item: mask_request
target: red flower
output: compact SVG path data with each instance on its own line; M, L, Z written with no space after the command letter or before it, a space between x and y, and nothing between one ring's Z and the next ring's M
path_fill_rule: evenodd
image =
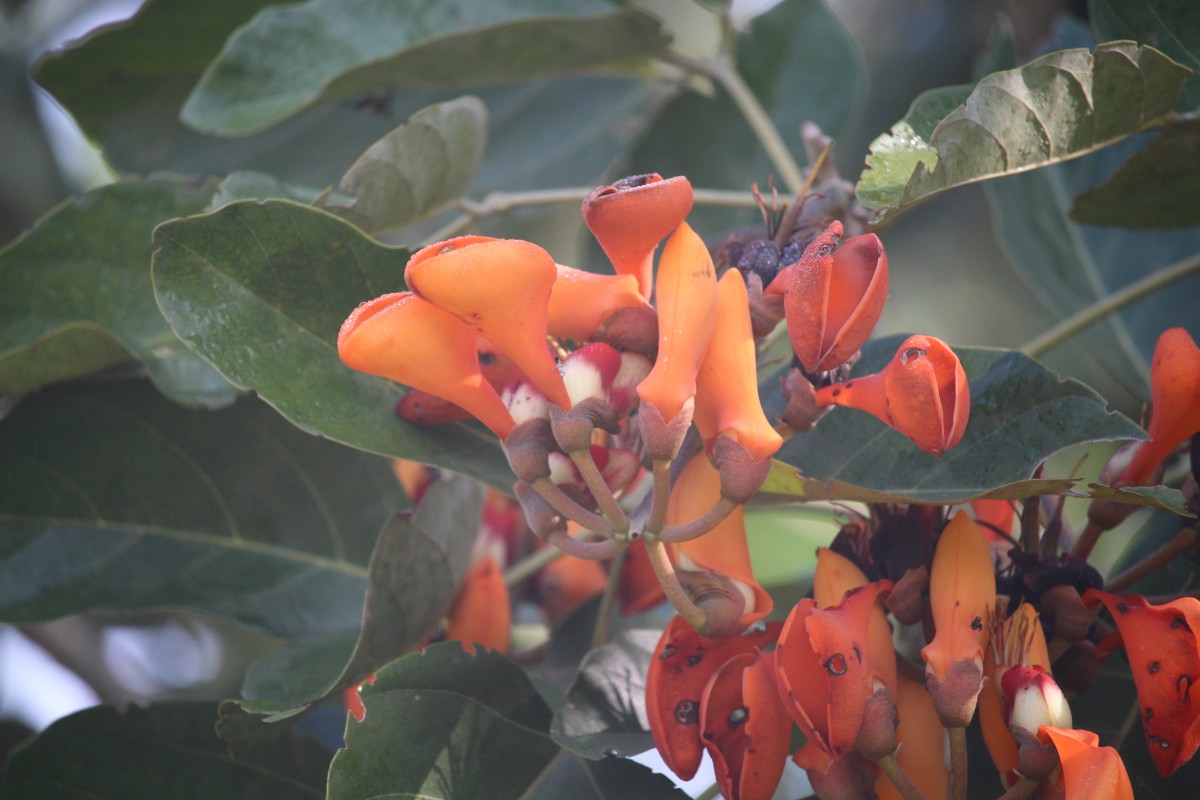
M960 361L947 344L933 337L914 335L905 340L882 372L821 388L816 394L818 404L851 407L872 414L912 440L917 446L938 457L959 443L967 426L970 401L968 383Z
M882 244L874 233L855 237L834 249L843 232L842 223L835 221L807 246L799 261L787 269L784 302L786 323L793 347L801 363L809 374L829 370L843 363L862 347L878 321L886 301L888 286L888 263Z
M1152 402L1149 429L1150 440L1139 444L1129 465L1118 480L1120 484L1139 486L1148 483L1158 465L1181 443L1200 431L1200 349L1184 328L1172 328L1162 333L1157 342L1151 366L1151 390Z
M625 178L613 184L594 189L583 202L582 213L585 222L612 262L616 272L621 275L629 274L636 277L642 294L648 298L653 285L653 253L659 242L676 228L690 212L693 202L692 186L684 176L664 180L657 172Z
M1200 629L1200 600L1189 596L1160 606L1149 605L1143 597L1135 595L1116 595L1089 589L1083 597L1090 606L1102 601L1114 619L1124 644L1138 695L1146 741L1152 759L1162 775L1169 776L1190 759L1200 746L1200 696L1193 694L1194 684L1200 674L1200 646L1196 637Z

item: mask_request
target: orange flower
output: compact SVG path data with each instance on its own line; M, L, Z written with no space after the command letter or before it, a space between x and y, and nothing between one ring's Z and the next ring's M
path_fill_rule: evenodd
M645 541L639 538L628 546L625 563L621 573L618 589L618 598L622 615L633 615L650 609L666 600L665 594L658 580L645 547Z
M713 640L702 638L686 620L676 614L661 636L648 670L646 688L646 709L654 742L667 766L683 780L691 780L701 763L703 752L701 707L706 687L720 667L738 654L752 654L773 644L780 631L779 623L770 623L762 630L752 631L742 636ZM766 704L778 703L777 697L764 698ZM760 696L756 688L750 693L756 698Z
M895 755L901 766L928 799L946 798L949 779L945 756L945 733L928 692L922 684L904 676L899 676L895 697L898 720L896 735L901 745ZM902 796L886 776L880 776L875 788L880 800L901 800Z
M792 760L803 768L825 772L831 764L852 749L862 723L863 713L870 688L869 667L863 658L868 648L868 620L879 593L886 586L876 583L851 592L838 606L819 610L815 600L805 598L794 607L783 627L774 654L775 678L784 707L806 736L806 741Z
M683 570L694 572L709 572L728 577L741 594L745 607L739 621L743 629L768 615L773 609L773 599L755 580L751 565L744 522L744 506L738 505L723 521L710 531L690 541L667 545L674 561ZM666 516L667 525L681 524L691 521L708 511L720 496L720 475L702 451L693 457L681 473L672 490Z
M619 309L629 307L650 308L640 291L636 278L631 275L601 275L557 264L557 276L548 301L548 331L552 336L582 342L590 339L605 318Z
M1149 605L1143 597L1135 595L1117 595L1090 589L1082 597L1090 606L1102 601L1114 619L1124 643L1134 682L1137 689L1146 741L1152 759L1162 776L1169 776L1192 757L1200 746L1200 696L1193 695L1194 685L1200 672L1200 647L1197 636L1200 631L1200 599L1185 597L1159 606Z
M396 405L396 414L409 422L430 425L458 421L471 418L470 412L434 394L413 388ZM524 374L509 357L495 349L494 345L481 338L477 342L480 370L485 380L498 392L502 392L508 384L524 379Z
M719 435L730 436L749 452L757 462L770 457L782 446L782 438L773 428L762 410L757 383L756 353L749 314L748 297L743 277L737 269L729 269L717 285L717 317L711 340L698 374L694 421L706 442L711 442Z
M1200 431L1200 349L1185 329L1177 327L1164 331L1158 339L1151 366L1151 413L1148 431L1151 440L1139 444L1129 465L1118 480L1123 485L1143 485L1149 482L1157 466L1181 443Z
M537 575L536 582L541 607L548 621L553 624L590 599L602 593L607 582L607 574L599 561L578 558L570 555L562 555L542 568ZM578 530L580 526L569 522L568 528Z
M386 295L359 306L344 323L338 336L338 350L343 362L353 369L387 378L438 396L467 410L504 440L515 426L496 390L482 378L476 346L477 333L452 314L408 292Z
M656 299L659 322L659 344L656 362L650 373L637 387L642 402L654 406L665 422L673 420L696 393L696 376L712 336L717 308L717 283L711 257L702 240L686 223L681 223L665 244L660 262L656 286Z
M960 361L947 344L933 337L914 335L905 340L882 372L821 388L816 394L818 404L847 406L872 414L912 440L917 446L937 457L958 444L966 430L970 403L968 383Z
M821 547L817 552L817 563L813 580L813 597L820 608L829 608L840 604L848 592L869 585L869 579L852 561L828 548ZM897 668L891 628L881 602L877 601L869 613L866 656L872 674L882 682L895 697L897 690Z
M464 236L427 246L413 254L405 268L405 281L413 292L460 318L514 361L548 400L564 408L571 406L546 341L548 300L557 275L556 263L546 251L534 244L520 240L503 240L480 236Z
M468 653L475 654L475 644L503 653L507 653L511 631L512 614L510 599L499 564L493 554L487 554L469 570L448 615L449 623L446 639L460 642Z
M930 601L935 630L935 637L922 651L931 693L944 722L967 724L973 715L983 676L983 656L990 637L988 614L996 599L994 570L987 541L971 518L960 509L942 532L935 551L930 577Z
M855 237L834 249L843 232L842 223L835 221L807 246L800 260L788 268L784 301L786 323L793 347L801 363L809 374L829 370L843 363L862 347L878 321L886 301L888 285L888 263L882 244L874 233Z
M1047 744L1053 744L1058 754L1062 767L1062 776L1066 800L1135 800L1129 778L1119 754L1113 747L1098 747L1098 736L1090 731L1041 726L1038 732L1038 738Z
M657 172L625 178L613 184L594 189L583 202L582 211L585 222L612 262L616 273L636 276L642 295L649 298L652 285L653 253L659 242L679 225L691 210L693 201L692 187L686 178L682 176L664 180Z

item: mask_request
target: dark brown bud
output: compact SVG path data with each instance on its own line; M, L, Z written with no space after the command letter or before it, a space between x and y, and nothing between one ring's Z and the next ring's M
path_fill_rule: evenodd
M815 391L811 383L801 370L793 368L781 380L782 390L788 403L783 413L778 416L778 420L796 432L804 432L810 430L828 409L822 407L817 403Z
M835 759L827 771L809 770L808 776L814 792L820 800L873 800L877 798L874 788L880 772L878 767L856 752L850 751L840 758Z
M559 451L548 419L534 418L517 425L503 444L504 451L511 469L520 480L530 483L550 476L549 453Z
M720 475L720 495L739 504L745 504L755 495L765 480L771 468L771 458L755 461L753 457L742 445L726 436L718 436L715 440L712 459Z
M530 528L539 538L546 539L553 531L566 531L567 527L566 522L560 514L550 506L548 502L527 483L519 481L514 484L514 493L522 508Z
M612 408L602 399L592 397L579 402L569 412L551 404L549 409L551 429L558 446L567 454L590 448L592 441L592 433L596 427L614 434L619 432L616 415Z
M741 592L728 577L711 572L676 570L681 585L691 601L704 612L706 618L704 625L696 629L700 635L711 638L725 638L742 634L744 628L741 619L745 609L745 600Z
M658 341L658 320L656 311L648 307L631 306L617 310L603 320L592 337L592 341L606 343L621 352L634 352L645 356L652 361L656 360Z
M869 759L875 761L895 753L898 747L896 735L896 727L898 720L894 699L886 686L879 684L866 702L863 713L862 724L855 742L856 749Z
M1090 640L1083 640L1073 643L1054 663L1054 675L1061 688L1074 693L1085 693L1091 686L1104 660Z
M651 459L658 461L670 461L676 457L689 430L694 410L694 398L688 398L677 415L669 422L665 421L656 407L651 403L643 403L639 406L638 417L639 428L646 453Z
M1094 615L1084 604L1076 588L1069 585L1059 584L1044 592L1038 601L1038 609L1042 618L1053 624L1053 634L1071 642L1080 641L1086 636L1091 625Z
M921 621L924 614L925 602L924 598L928 591L929 581L928 568L923 566L908 569L884 599L885 604L901 625L911 625Z
M757 338L763 338L775 329L785 316L783 294L779 293L764 295L762 278L758 274L750 273L746 278L748 300L753 336Z
M1055 746L1051 743L1043 743L1037 738L1036 733L1020 727L1010 728L1012 734L1018 745L1018 770L1020 774L1032 780L1041 781L1049 778L1060 765L1060 760Z
M959 659L951 664L945 681L939 681L931 669L926 671L927 686L942 724L947 727L967 727L975 713L978 697L983 685L983 674L981 666L973 660Z

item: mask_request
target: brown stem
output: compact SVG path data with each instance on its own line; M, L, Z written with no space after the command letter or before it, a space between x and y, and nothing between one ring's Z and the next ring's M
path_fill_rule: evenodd
M1086 561L1089 557L1104 530L1097 524L1089 520L1085 528L1080 535L1072 550L1072 554L1079 559Z
M720 497L709 510L693 520L679 525L665 525L657 536L660 541L666 542L677 543L689 541L699 537L713 529L728 517L739 505L726 497Z
M888 755L876 761L882 770L902 797L906 800L929 800L915 784L900 764L894 755Z
M666 596L680 615L694 628L701 629L706 623L707 615L691 601L681 584L670 561L665 545L659 541L647 538L645 542L647 552L650 557L651 564Z
M609 620L619 585L621 576L628 554L628 548L624 548L616 555L611 564L604 591L601 597L594 626L591 649L599 648L607 642L608 636Z
M603 560L614 557L627 547L627 543L613 539L603 539L599 541L585 541L573 538L564 531L558 530L550 533L546 540L568 555L590 560Z
M1108 592L1123 592L1141 580L1192 548L1200 539L1200 535L1195 528L1184 528L1172 539L1164 544L1157 550L1111 579L1105 587Z
M595 463L590 448L583 448L569 454L598 505L601 512L615 533L622 534L628 530L628 519L605 482L602 474Z
M650 538L656 538L662 529L668 506L671 487L670 470L671 462L667 460L655 460L652 465L653 473L652 501L650 511L644 527L644 532L649 534Z
M948 796L950 800L966 800L967 794L967 779L968 757L966 731L965 727L948 727L947 731L950 745L950 780Z
M612 536L613 530L604 517L581 506L547 477L543 477L532 482L531 487L560 514L587 529L607 537Z

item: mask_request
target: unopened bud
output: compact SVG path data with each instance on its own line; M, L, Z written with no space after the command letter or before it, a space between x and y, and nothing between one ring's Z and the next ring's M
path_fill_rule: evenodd
M817 421L828 409L818 403L813 385L800 369L793 368L781 379L782 391L788 403L783 413L778 416L778 420L796 432L805 432L811 429Z
M873 694L867 698L863 713L862 724L855 742L856 749L869 759L875 761L895 753L898 747L896 728L898 720L894 699L885 685L877 681Z
M724 435L716 437L712 457L713 462L720 475L720 495L738 504L745 504L755 495L765 480L771 468L771 459L767 458L756 462L752 456L741 444Z
M1094 616L1083 603L1076 588L1069 585L1059 584L1043 593L1038 602L1038 610L1041 618L1053 624L1053 634L1071 642L1082 640L1087 634Z
M951 664L945 681L939 681L932 668L926 671L927 687L940 720L945 727L967 727L974 715L978 697L983 685L983 676L982 665L975 659L958 659Z
M653 360L639 353L631 352L622 352L620 368L612 382L608 400L618 418L624 418L640 400L636 388L648 375L653 367Z
M783 293L764 295L764 288L761 276L751 271L746 277L746 282L751 323L753 337L758 338L764 337L773 331L784 318L785 314L784 310Z
M517 425L503 444L503 448L511 469L520 480L530 483L550 476L549 454L558 450L548 419L536 418Z
M607 343L618 351L639 353L652 361L657 357L658 335L658 320L657 313L653 308L632 306L617 310L604 319L592 337L593 341Z
M676 573L681 585L691 601L705 614L705 624L697 629L697 633L708 638L725 638L741 634L744 629L741 620L746 608L745 597L732 579L712 572L680 569Z
M518 426L525 422L536 419L547 419L549 414L549 405L543 393L529 381L522 381L505 389L501 397L514 422Z
M1072 720L1070 708L1062 691L1049 673L1041 667L1017 665L1009 668L1000 677L1001 689L1005 699L1005 709L1010 730L1021 728L1034 735L1041 725L1064 728L1072 728Z
M647 455L654 461L669 461L675 458L690 427L694 409L694 396L686 400L677 415L669 421L664 420L662 415L652 403L645 402L640 405L638 415L639 428Z
M596 427L614 434L619 431L616 417L612 409L602 398L590 398L576 404L568 413L554 405L550 407L549 412L551 426L555 440L565 453L570 453L589 448L592 441L592 432Z
M566 531L567 527L566 522L558 512L550 506L548 502L527 483L523 481L519 481L514 484L514 493L521 506L531 530L540 538L545 539L554 531Z
M922 565L918 567L908 569L884 599L884 603L901 625L912 625L922 620L924 613L924 595L928 592L929 578L927 566Z

